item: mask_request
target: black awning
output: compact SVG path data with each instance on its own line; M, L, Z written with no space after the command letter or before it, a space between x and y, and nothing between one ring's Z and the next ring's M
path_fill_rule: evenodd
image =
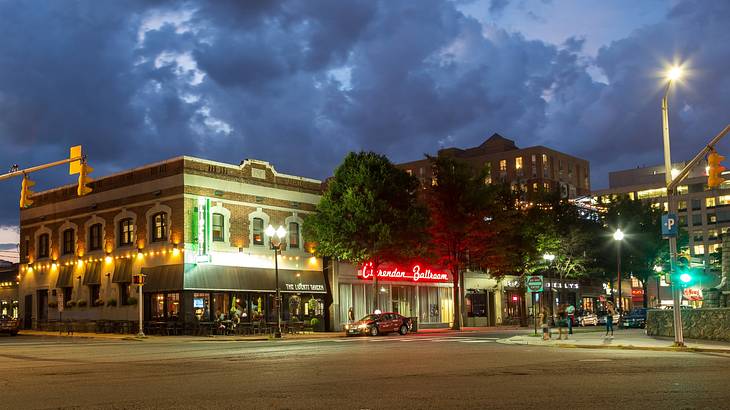
M100 285L100 278L101 266L102 262L97 261L86 264L86 268L83 281L83 285Z
M116 260L115 265L113 276L113 283L132 283L132 273L133 259L124 258Z
M196 290L227 291L275 291L276 287L274 269L242 267L202 264L180 264L143 268L141 273L146 274L144 291ZM279 283L281 292L326 293L322 271L307 271L285 270L281 269L279 273Z
M196 265L181 265L165 265L153 267L146 267L141 269L141 274L146 275L143 289L147 292L172 291L179 291L183 289L184 266L188 267Z
M56 288L62 288L73 287L73 270L75 265L66 266L68 265L63 265L59 267L59 271L57 280L56 284Z

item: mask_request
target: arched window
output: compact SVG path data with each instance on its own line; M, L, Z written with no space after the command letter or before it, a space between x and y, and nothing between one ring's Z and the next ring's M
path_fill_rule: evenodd
M134 240L134 224L132 218L126 218L119 221L119 246L128 246L132 244Z
M151 242L163 241L167 239L167 215L165 212L155 213L152 217L151 224L152 231L151 234Z
M293 249L297 249L300 247L299 232L299 224L296 222L289 222L289 248Z
M62 252L64 255L69 254L74 254L75 252L74 248L75 238L75 234L74 229L69 229L63 230L63 235Z
M224 242L224 218L223 214L217 213L212 213L212 240L215 242Z
M50 243L49 244L50 234L45 233L38 236L38 247L37 254L38 258L45 258L49 257L49 253Z
M253 242L254 245L264 245L264 220L261 218L253 218L252 224Z
M102 245L102 224L98 223L89 226L89 235L88 248L90 251L97 250L101 249Z

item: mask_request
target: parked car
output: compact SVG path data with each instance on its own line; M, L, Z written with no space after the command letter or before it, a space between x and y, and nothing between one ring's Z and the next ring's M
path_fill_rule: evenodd
M598 316L598 325L606 325L606 320L607 316L604 312ZM619 319L619 315L615 313L612 317L612 323L614 324L618 324Z
M388 333L397 332L403 335L407 334L412 328L412 323L410 319L397 313L382 313L378 314L370 314L355 322L345 325L346 336L361 335L368 335L375 336Z
M638 308L631 310L628 314L623 317L623 327L645 328L646 324L647 310L646 308Z
M580 326L597 325L598 323L598 316L592 313L584 313L583 315L577 318L577 322Z
M0 333L7 333L12 336L16 336L18 334L20 326L19 325L19 320L15 319L8 316L2 316L0 319Z

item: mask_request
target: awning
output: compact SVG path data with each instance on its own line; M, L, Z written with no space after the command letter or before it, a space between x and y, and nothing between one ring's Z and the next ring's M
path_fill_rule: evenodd
M113 283L132 283L132 273L133 259L124 258L116 260L115 265L113 277Z
M63 265L59 267L59 271L56 284L56 288L64 288L73 287L73 270L75 265L66 266L68 265Z
M93 285L100 285L100 278L101 266L102 262L93 262L86 264L86 270L84 275L83 284L84 286Z
M204 264L180 264L143 268L141 273L146 274L144 290L149 291L192 290L228 291L275 291L275 269L227 266ZM321 271L288 270L279 269L279 284L281 292L326 293L323 275Z

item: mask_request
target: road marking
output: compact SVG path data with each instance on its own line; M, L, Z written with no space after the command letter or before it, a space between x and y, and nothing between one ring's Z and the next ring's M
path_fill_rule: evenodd
M607 362L614 361L611 359L602 359L598 358L600 359L586 359L578 360L581 362Z

